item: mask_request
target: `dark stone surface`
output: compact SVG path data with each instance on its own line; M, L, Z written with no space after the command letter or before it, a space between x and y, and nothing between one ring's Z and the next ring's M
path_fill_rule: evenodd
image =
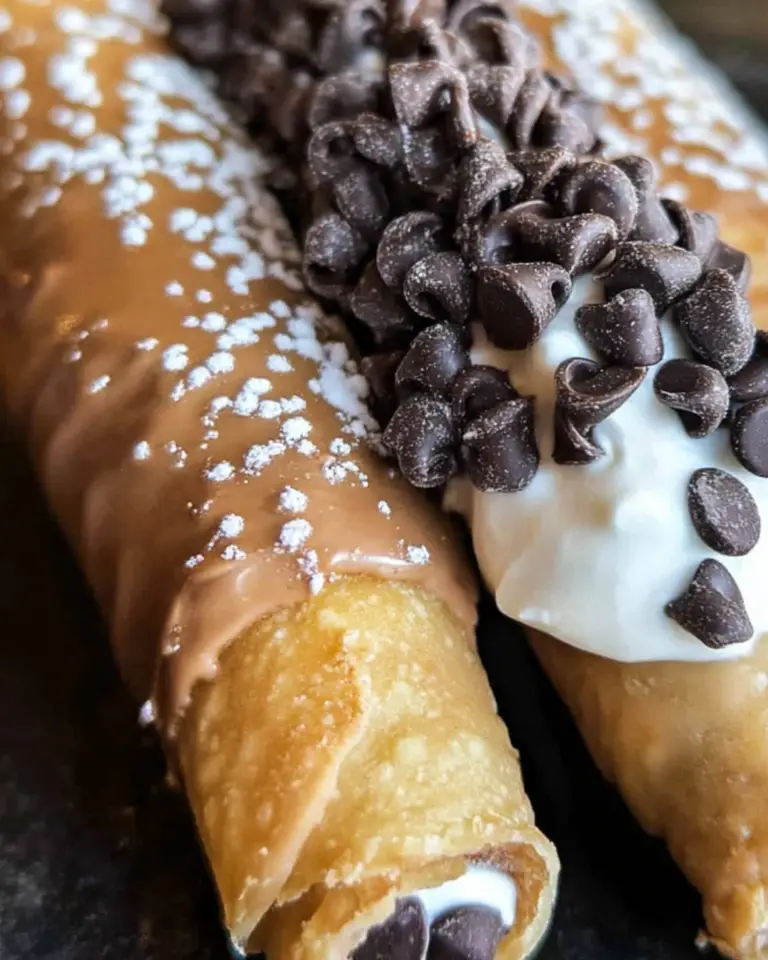
M183 800L164 785L164 765L155 740L136 725L136 708L119 684L96 611L67 550L46 512L18 448L0 435L0 884L0 960L224 960L229 955L217 920L215 899ZM701 956L692 944L699 924L699 902L660 844L641 833L613 791L599 777L563 709L520 638L486 601L481 618L480 649L492 675L502 713L522 754L527 785L541 825L559 847L565 867L554 928L539 960L694 960ZM734 25L736 4L722 5L719 0L666 0L666 7L736 79L757 106L768 110L768 36L762 0L743 0L746 40L721 22L726 5Z

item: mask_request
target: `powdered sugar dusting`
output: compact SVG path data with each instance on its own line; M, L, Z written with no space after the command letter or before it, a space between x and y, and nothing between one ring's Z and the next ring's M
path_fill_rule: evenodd
M144 376L154 415L140 423L124 452L146 478L155 470L187 471L193 491L184 486L183 514L201 535L182 563L196 578L205 563L242 561L256 553L251 543L258 525L232 509L236 493L273 466L293 481L270 500L275 516L274 551L291 556L311 592L318 593L327 579L313 543L312 503L302 479L360 487L369 484L359 453L379 431L366 406L367 386L345 344L334 337L335 323L301 293L298 252L273 200L259 183L268 166L263 156L244 140L207 84L175 57L140 50L142 29L162 34L164 27L149 3L104 0L108 13L63 5L52 14L61 42L45 64L46 108L35 113L35 91L28 89L22 46L34 42L28 31L15 31L8 56L0 57L0 96L11 134L0 146L3 155L2 196L14 195L20 215L32 221L54 209L71 190L95 199L110 235L133 257L173 247L174 269L147 273L147 303L162 300L162 323L139 317L134 338L120 342L121 312L104 311L118 330L106 330L107 318L62 333L61 357L92 409L132 402L133 392L119 389L134 368ZM95 59L105 40L137 48L114 60L122 74L102 76ZM263 304L258 281L272 276L292 292ZM101 362L101 342L119 346L119 362ZM11 16L0 11L0 33L14 30ZM317 430L317 410L333 423ZM158 197L175 197L169 210Z
M681 196L681 183L676 183L675 171L682 169L696 177L714 182L723 191L756 191L764 202L768 202L759 188L768 185L768 142L760 127L714 69L703 62L689 42L671 32L666 23L659 23L650 5L629 3L625 0L602 0L598 4L579 0L520 0L520 6L553 18L552 36L555 54L584 90L601 102L625 112L636 111L630 124L635 134L608 121L601 131L609 153L615 156L628 153L650 154L656 123L664 127L664 140L681 145L679 151L662 154L664 193L671 184L677 197Z

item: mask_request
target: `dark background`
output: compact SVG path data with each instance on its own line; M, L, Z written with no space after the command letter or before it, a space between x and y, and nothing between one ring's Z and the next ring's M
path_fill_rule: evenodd
M135 707L119 685L92 602L57 531L47 517L19 449L0 432L0 860L0 960L225 960L227 952L216 914L215 900L182 798L164 786L164 764L152 734L138 730ZM658 842L647 839L633 823L615 794L601 782L564 712L521 641L486 600L481 617L481 651L492 675L501 708L523 757L527 785L541 825L558 845L565 865L554 930L539 960L694 960L701 956L693 945L699 921L699 903ZM730 76L757 109L768 115L768 20L764 0L665 0L664 8Z

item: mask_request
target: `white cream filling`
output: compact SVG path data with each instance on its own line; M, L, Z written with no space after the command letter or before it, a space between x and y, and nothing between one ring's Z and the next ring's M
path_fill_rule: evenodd
M522 623L538 628L574 646L620 661L669 660L702 661L734 658L750 653L757 638L768 629L768 590L764 581L768 564L768 537L765 533L747 556L733 559L714 552L698 537L687 508L687 485L695 469L718 466L740 479L756 499L764 525L768 525L768 481L747 472L732 455L728 429L720 429L707 439L689 439L678 416L656 398L652 383L659 366L652 367L640 387L618 411L596 428L595 436L606 455L589 466L560 466L552 460L555 368L571 356L596 358L574 326L574 313L583 303L603 301L602 289L588 277L577 281L571 296L538 343L524 352L501 351L488 344L481 329L476 328L472 359L508 369L514 386L521 394L534 396L541 465L532 483L520 493L490 494L479 492L465 478L450 483L445 506L464 513L471 525L475 549L484 576L502 611ZM712 556L729 569L739 586L756 633L751 641L719 650L710 649L665 615L664 606L686 589L700 561ZM668 317L662 321L666 360L689 355Z
M505 927L509 930L515 923L517 889L514 880L506 874L492 867L470 865L464 874L459 877L432 888L425 889L412 894L424 907L429 925L446 914L460 907L473 906L485 907L498 912Z

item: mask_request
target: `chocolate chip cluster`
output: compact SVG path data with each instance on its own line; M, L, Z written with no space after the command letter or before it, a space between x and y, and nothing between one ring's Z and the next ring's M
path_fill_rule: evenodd
M497 910L477 905L458 907L442 915L430 925L423 906L416 897L397 900L394 913L383 923L372 927L365 940L350 956L350 960L379 960L392 957L401 960L492 960L506 932L502 919Z
M539 463L531 397L523 397L486 367L473 368L467 355L470 319L480 321L490 342L505 350L524 350L539 340L570 295L574 279L589 272L603 286L605 301L578 309L575 324L599 361L574 356L555 372L554 460L561 465L586 465L602 457L598 426L623 405L657 364L654 385L658 400L677 411L689 436L702 437L729 423L734 453L749 471L768 476L768 399L761 392L768 368L763 338L757 337L744 293L749 279L749 259L719 239L715 219L658 196L651 162L633 155L611 162L599 157L592 106L537 66L533 47L501 6L460 4L442 22L422 22L416 57L390 60L386 76L372 81L359 111L360 88L347 100L348 77L321 80L314 93L307 166L317 206L305 243L305 273L312 290L338 304L363 326L374 354L366 363L387 424L384 439L406 477L418 487L438 487L460 470L482 491L514 492L531 483ZM733 557L753 548L761 531L757 508L747 488L733 476L710 469L691 478L688 509L698 533L711 549ZM753 632L737 586L720 562L709 559L698 569L686 593L667 607L668 615L713 648L748 639ZM691 359L665 360L660 318L670 313L691 351Z
M658 401L675 410L690 437L706 437L721 426L730 429L734 453L748 471L768 477L768 339L755 331L744 293L749 281L749 258L720 240L714 218L658 196L652 163L634 155L609 162L600 156L596 106L572 85L543 68L535 41L516 23L508 0L424 0L420 3L318 0L239 4L237 0L166 0L177 6L175 36L196 60L215 64L224 88L255 119L266 120L284 137L305 145L303 174L310 199L304 249L305 280L315 293L339 307L356 326L386 443L407 479L419 487L438 487L461 471L482 491L518 492L531 482L540 463L533 416L535 398L520 396L505 373L470 363L470 322L481 322L490 343L507 350L525 350L539 340L570 295L574 279L589 273L604 287L605 301L580 307L575 326L599 360L574 357L557 368L553 460L565 466L588 465L603 456L598 427L633 395L653 366ZM731 557L752 549L761 531L757 508L744 484L722 471L708 470L691 477L688 509L698 533L711 549ZM744 641L752 632L737 586L718 560L702 563L685 594L666 608L669 615L711 647ZM665 360L660 318L670 314L690 350L690 358ZM213 31L218 41L200 41Z

